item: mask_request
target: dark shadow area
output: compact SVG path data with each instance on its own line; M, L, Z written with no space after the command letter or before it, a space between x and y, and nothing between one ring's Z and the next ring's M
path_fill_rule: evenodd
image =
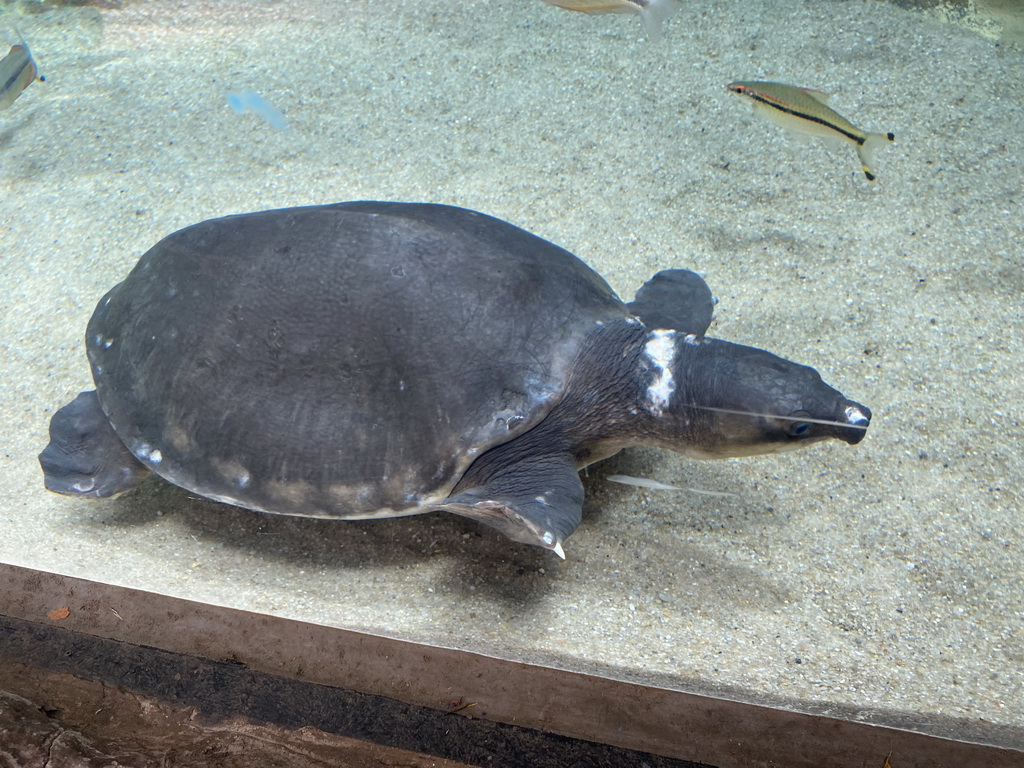
M370 520L320 519L262 513L204 499L155 477L117 499L87 503L93 525L120 528L153 526L167 518L175 518L193 539L242 552L255 564L274 562L314 571L338 572L381 569L394 572L398 581L403 570L415 570L437 557L445 560L444 574L431 586L435 591L486 600L514 618L546 595L559 592L559 579L572 577L584 561L614 560L644 546L645 541L604 534L629 528L634 521L670 542L674 556L672 564L651 563L651 591L677 611L698 610L696 594L714 595L716 602L772 607L794 598L767 573L710 559L698 544L701 532L713 529L734 530L739 534L754 528L783 524L770 513L774 492L752 499L743 495L751 486L749 478L738 478L736 465L713 465L693 461L693 486L717 491L727 487L736 497L711 497L680 491L654 491L608 481L608 475L621 474L644 478L662 476L666 453L648 449L630 449L582 471L586 493L583 524L567 544L567 562L545 550L511 541L487 526L444 512ZM658 590L655 582L686 584L690 597L673 605L669 590ZM604 549L611 540L622 552Z

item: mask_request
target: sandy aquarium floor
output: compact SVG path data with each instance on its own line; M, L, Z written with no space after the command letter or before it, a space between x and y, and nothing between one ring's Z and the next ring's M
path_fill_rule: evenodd
M294 618L640 680L822 710L851 706L865 718L886 710L959 717L973 724L1024 727L1024 553L1022 436L1024 159L1024 51L877 0L687 3L653 45L634 16L582 16L532 1L151 1L113 10L78 8L0 14L0 31L13 44L15 21L46 75L0 116L0 345L2 349L0 558L6 562ZM774 458L701 463L654 450L632 450L589 470L584 524L567 543L565 561L444 514L349 524L263 515L206 501L155 480L117 500L88 503L46 493L36 461L52 412L91 384L82 335L95 303L157 239L186 224L229 213L351 199L417 200L459 204L505 218L577 253L627 298L657 269L683 266L702 272L720 300L710 335L762 347L819 369L827 381L875 411L871 430L861 445L830 444ZM878 182L865 181L852 148L791 141L723 87L734 79L778 80L833 92L832 106L864 129L896 132L897 144L878 155ZM734 493L735 499L643 491L606 481L615 472ZM226 93L255 90L283 114L291 130L277 131L255 114L232 112Z

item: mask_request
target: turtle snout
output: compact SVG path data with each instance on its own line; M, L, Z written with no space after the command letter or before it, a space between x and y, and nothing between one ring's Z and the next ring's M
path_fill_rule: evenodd
M867 407L854 402L847 402L842 411L841 421L850 426L838 429L837 437L851 445L857 444L864 438L871 419L871 411Z

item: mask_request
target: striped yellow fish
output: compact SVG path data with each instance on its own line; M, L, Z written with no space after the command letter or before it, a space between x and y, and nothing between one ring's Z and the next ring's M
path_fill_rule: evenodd
M43 80L39 75L36 64L27 45L23 43L12 47L9 52L0 62L0 111L9 108L22 92L36 79Z
M543 2L565 9L590 14L619 13L633 13L641 16L649 38L654 41L660 38L663 23L679 9L678 0L543 0Z
M825 104L830 96L819 91L773 82L743 81L730 83L726 86L730 91L750 99L756 112L790 130L828 139L838 139L852 144L857 151L864 173L868 180L875 180L876 176L873 167L874 150L894 141L894 133L868 133L858 128Z

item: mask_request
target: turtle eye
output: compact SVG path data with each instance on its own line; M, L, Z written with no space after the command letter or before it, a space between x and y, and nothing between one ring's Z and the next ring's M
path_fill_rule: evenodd
M787 434L792 437L802 437L806 435L810 429L811 425L809 422L795 420L787 421L786 428ZM799 413L794 416L805 416L808 414Z

